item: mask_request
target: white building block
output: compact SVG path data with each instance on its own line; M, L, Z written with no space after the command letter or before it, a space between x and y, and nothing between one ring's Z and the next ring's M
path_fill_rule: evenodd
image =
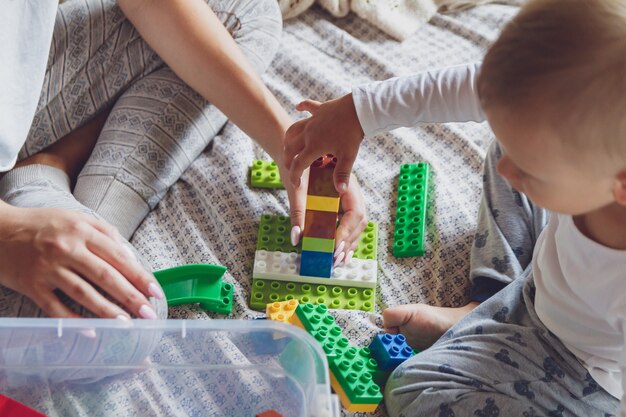
M325 278L306 276L300 276L300 254L294 253L287 253L275 251L258 250L255 255L255 259L253 273L253 278L270 279L278 281L284 281L315 284L344 286L366 288L375 288L377 281L377 260L366 260L353 258L348 266L342 265L333 268L331 278Z

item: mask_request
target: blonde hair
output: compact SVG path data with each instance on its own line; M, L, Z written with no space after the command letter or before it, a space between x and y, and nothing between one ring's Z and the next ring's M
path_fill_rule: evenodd
M527 121L548 123L565 139L572 139L576 145L591 145L596 148L603 147L612 154L619 153L622 161L626 161L626 0L530 0L504 29L500 37L489 50L484 60L478 80L478 93L484 110L498 106L527 118Z

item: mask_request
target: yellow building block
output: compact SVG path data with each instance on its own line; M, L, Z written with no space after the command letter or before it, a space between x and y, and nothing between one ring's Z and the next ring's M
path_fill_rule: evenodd
M321 196L307 195L306 206L306 210L311 210L331 212L339 212L339 197L329 197Z
M276 302L267 304L266 309L266 314L269 319L286 323L290 323L290 319L295 313L295 311L299 303L296 299L293 299L281 302Z
M338 395L343 406L348 412L374 412L377 408L379 404L352 404L349 399L347 395L336 378L332 372L330 372L331 385L336 395Z

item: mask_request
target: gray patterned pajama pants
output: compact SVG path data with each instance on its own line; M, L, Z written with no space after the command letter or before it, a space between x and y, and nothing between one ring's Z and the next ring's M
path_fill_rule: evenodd
M55 207L84 212L105 220L117 227L125 238L129 239L151 209L155 207L168 190L210 142L226 122L226 117L176 76L143 40L113 0L72 0L59 5L44 83L35 117L26 142L19 156L21 160L42 150L87 122L102 110L111 107L111 111L99 137L93 153L80 174L73 192L66 174L49 166L33 165L17 168L0 179L0 199L16 207ZM275 0L208 0L209 5L226 27L259 74L266 69L278 48L282 25L280 11ZM34 304L0 285L0 316L38 316L42 313ZM164 317L166 309L157 308L157 313Z
M501 155L499 147L494 143L489 151L485 165L484 188L475 243L472 253L472 279L481 276L509 284L505 288L487 300L465 317L430 348L422 352L396 369L385 387L385 404L391 417L423 416L434 417L493 417L502 416L529 417L610 416L619 413L619 401L597 385L585 368L541 322L534 309L534 285L530 263L535 242L548 218L546 211L533 205L524 195L517 192L496 172L496 164Z

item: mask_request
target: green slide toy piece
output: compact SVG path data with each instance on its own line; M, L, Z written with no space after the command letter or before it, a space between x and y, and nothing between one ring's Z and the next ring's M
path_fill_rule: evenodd
M230 314L232 310L233 285L222 281L222 277L228 268L223 266L207 264L189 264L154 272L155 277L161 285L166 295L169 306L195 303L199 303L203 309L223 314Z

